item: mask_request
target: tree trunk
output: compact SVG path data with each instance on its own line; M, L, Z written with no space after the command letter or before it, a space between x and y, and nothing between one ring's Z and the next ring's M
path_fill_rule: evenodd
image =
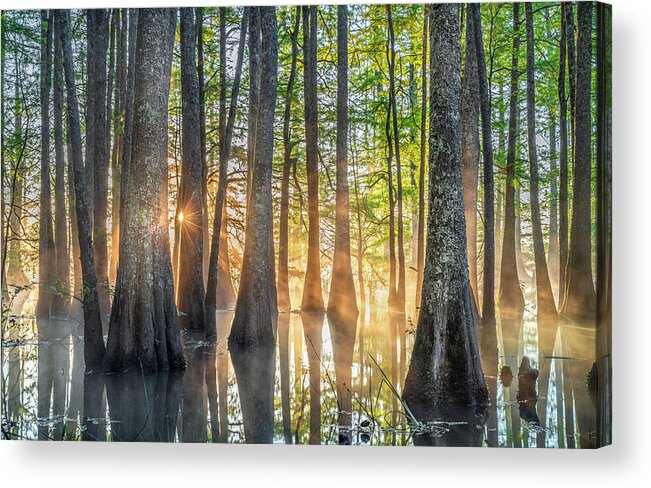
M390 309L394 308L397 300L396 277L396 271L395 216L395 199L393 191L393 171L392 167L393 151L393 142L390 130L391 113L392 107L390 102L387 102L387 109L385 127L385 133L388 147L387 158L387 176L389 212L389 279L388 302Z
M612 8L605 4L597 4L597 155L597 274L597 303L598 317L596 336L596 361L598 369L597 428L598 433L597 446L609 445L612 441L612 388L611 384L612 372L612 237L612 195L611 190L612 166Z
M550 178L551 182L550 195L549 237L548 258L550 277L551 282L556 286L559 273L558 234L558 199L557 168L556 131L556 120L551 116L549 132L549 146Z
M121 162L124 150L125 112L127 84L127 36L128 26L127 9L121 9L121 21L118 31L117 72L117 93L115 111L113 121L114 139L111 163L112 187L112 205L111 210L112 214L111 255L109 271L109 279L111 283L115 284L119 254L120 220L120 200Z
M214 216L208 277L204 307L205 311L206 336L211 339L216 339L216 317L218 287L223 275L219 271L219 260L222 254L221 250L223 242L222 237L222 225L226 224L224 217L225 200L228 183L227 179L228 163L230 156L230 149L237 106L247 29L249 22L250 8L245 8L243 13L241 26L236 68L233 83L227 124L223 141L220 145L219 177ZM226 276L230 281L230 275Z
M400 143L397 112L395 72L395 39L393 23L391 12L391 5L386 6L387 11L390 49L389 68L390 88L389 86L392 119L393 127L393 136L395 144L396 169L397 191L397 234L398 256L398 280L396 292L396 308L399 313L404 313L405 309L406 287L406 276L405 261L403 227L403 196L401 166ZM401 344L405 341L401 339Z
M93 205L93 243L94 259L103 324L109 310L108 277L107 227L108 191L108 155L106 137L106 107L107 85L106 61L109 36L109 18L108 11L104 9L91 9L87 11L88 23L89 50L88 55L88 97L93 97L92 109L87 116L92 127L93 135L91 141L91 159L86 161L87 168L92 165ZM86 177L91 177L88 171Z
M516 151L518 124L519 75L518 64L520 45L520 3L513 3L513 27L514 31L511 68L508 139L507 146L507 155L504 233L502 251L499 302L501 316L521 316L524 309L524 297L519 283L516 248L516 215Z
M591 213L591 82L592 28L592 3L578 3L578 25L576 75L575 118L573 170L572 213L564 306L562 314L575 321L587 322L594 318L596 313L596 298L592 276Z
M518 133L518 110L519 87L518 56L520 49L520 3L513 3L513 52L511 56L511 92L509 102L509 132L507 145L506 166L506 191L504 207L504 240L502 246L502 265L500 275L500 294L499 299L501 316L520 316L524 310L524 298L518 277L518 269L516 249L516 224L515 202L516 182L515 166L516 162L516 148Z
M561 3L562 13L560 39L559 69L558 80L559 115L560 158L559 165L559 285L558 300L561 307L564 298L565 282L568 248L568 139L567 114L567 99L565 90L566 78L567 50L567 2Z
M167 212L168 208L167 160L168 134L167 127L169 86L176 20L176 9L139 9L135 72L138 74L134 89L133 108L132 157L127 167L127 185L123 187L123 219L120 257L115 294L109 327L106 364L107 371L114 372L133 369L148 371L183 368L185 364L174 297Z
M530 197L533 241L536 275L537 315L538 320L546 321L556 318L556 308L548 272L542 232L538 187L539 183L535 117L534 29L532 7L530 3L525 3L527 51L527 126L530 181Z
M51 290L55 284L56 272L55 267L56 263L55 246L52 223L51 179L50 172L50 122L49 113L51 84L52 48L53 29L52 14L45 10L41 10L41 65L40 88L41 136L40 197L39 224L39 281L37 307L37 318L45 320L53 313L52 307L55 295Z
M288 258L289 236L289 194L290 176L292 165L292 150L296 143L291 141L291 108L296 75L296 70L298 47L298 35L300 23L300 7L297 7L294 28L290 33L291 45L291 64L285 99L283 122L283 138L284 152L283 169L281 185L280 216L278 259L278 279L277 283L278 299L278 307L280 312L288 312L292 309L289 289L289 262Z
M205 331L203 302L205 293L203 278L203 237L202 232L203 222L202 183L202 167L201 152L199 87L195 59L196 36L193 8L180 8L181 46L182 123L182 158L181 179L179 191L179 200L178 228L180 233L177 296L177 301L181 328L196 331Z
M202 206L201 219L202 241L202 275L205 287L207 282L209 259L209 227L208 204L208 171L209 173L207 154L206 129L206 118L205 95L206 88L204 70L203 21L204 16L203 11L203 7L196 7L195 12L197 52L197 65L199 108L199 128L201 163L201 202Z
M405 384L403 397L416 416L434 405L451 404L462 406L486 404L487 399L486 385L481 367L475 331L467 263L461 172L461 145L460 108L461 86L459 61L460 47L459 4L432 4L430 38L430 95L429 198L428 237L422 300L413 352Z
M222 310L231 309L235 306L236 297L231 277L228 247L228 223L227 202L225 199L222 208L222 220L220 230L218 269L217 308ZM226 74L227 56L226 43L227 39L226 20L226 7L220 8L220 64L219 125L220 142L219 147L220 154L226 150L223 146L226 142L227 117L226 98ZM225 173L224 178L228 175Z
M55 30L54 39L54 85L53 104L55 159L55 238L56 262L56 282L57 293L54 303L54 308L56 312L62 313L66 312L70 291L69 283L70 263L68 248L68 240L65 193L65 159L64 148L63 125L64 82L63 77L62 48L59 34L60 26L55 20L54 25Z
M359 192L359 181L357 168L358 166L355 160L355 137L354 133L352 137L353 143L353 150L352 154L353 158L353 168L354 187L356 207L357 235L357 248L356 252L357 264L358 285L362 312L363 315L366 307L366 300L365 283L363 270L364 242L362 230L361 204Z
M55 11L60 29L60 40L63 47L64 70L67 93L67 106L69 126L69 138L71 142L73 171L74 175L75 201L76 214L83 282L84 332L84 355L86 372L97 372L101 370L105 350L103 339L100 307L94 263L92 236L92 228L88 203L87 189L83 166L80 121L72 54L72 48L67 13L62 10Z
M247 219L245 248L235 315L228 341L230 348L273 347L275 343L275 317L272 316L276 308L271 256L269 249L270 236L272 231L272 201L271 188L273 145L274 141L273 134L277 87L278 43L275 7L251 7L251 26L260 25L261 37L260 93L266 94L260 100L255 138L255 157L251 185L252 190L249 202L250 215ZM252 28L252 35L257 36L258 32Z
M470 283L475 302L479 303L477 248L477 202L478 172L480 155L479 126L480 109L479 104L479 85L476 44L474 40L475 27L468 8L466 16L466 41L465 62L462 80L461 118L462 130L462 179L464 202L468 262Z
M124 127L124 136L121 162L120 183L120 227L122 230L124 223L125 200L124 196L128 183L128 169L131 159L133 135L134 100L135 82L136 73L135 64L137 44L138 27L138 19L139 9L129 9L128 56L128 61L125 104Z
M74 170L71 131L69 117L66 117L66 130L67 160L68 166L67 170L68 184L68 211L70 218L70 248L72 262L73 274L73 285L72 287L74 299L71 303L71 312L75 309L79 310L78 305L82 299L83 275L80 258L80 247L76 206L76 199L74 181Z
M425 248L425 173L427 150L426 128L427 120L427 106L428 102L427 91L427 56L428 26L429 8L427 4L423 4L423 43L421 77L421 89L422 95L421 108L420 153L419 184L418 191L418 239L417 262L417 278L416 307L419 308L422 295L422 284L424 264Z
M324 312L324 305L322 291L320 257L319 199L318 176L318 120L317 77L317 6L303 7L303 34L304 68L305 131L306 145L306 160L308 187L308 216L309 220L308 241L308 258L301 306L301 310L307 312Z
M476 51L480 109L481 114L484 190L484 239L483 292L482 317L480 333L480 339L481 351L485 359L495 362L492 366L497 375L497 359L498 355L494 289L495 283L495 226L493 156L491 116L491 105L488 82L486 71L486 61L482 36L481 12L479 4L473 4L468 7L468 15L472 16L472 29ZM496 392L492 388L491 395Z
M354 327L358 313L355 289L353 279L350 252L350 225L349 202L348 169L348 53L348 6L338 6L337 37L337 125L336 148L336 201L335 244L331 285L328 306L328 317L336 323L353 323L353 341L354 339Z

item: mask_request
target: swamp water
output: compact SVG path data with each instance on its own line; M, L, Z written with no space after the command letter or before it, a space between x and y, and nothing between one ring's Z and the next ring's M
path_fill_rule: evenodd
M2 438L7 439L261 443L396 445L414 444L570 448L593 447L596 411L585 384L594 359L594 330L565 323L537 324L530 292L522 320L498 321L498 371L485 371L487 383L496 393L491 406L484 413L445 414L414 425L412 414L400 400L400 389L408 368L415 328L409 315L403 319L391 317L385 307L375 306L361 312L356 325L354 347L332 331L327 317L303 317L297 313L278 315L276 350L236 353L229 352L226 344L233 312L218 313L218 342L211 345L190 334L183 334L188 368L183 372L144 374L85 375L83 371L83 347L78 322L72 319L41 325L33 318L35 293L24 291L12 301L8 319L3 325L2 356ZM37 332L48 328L47 338Z

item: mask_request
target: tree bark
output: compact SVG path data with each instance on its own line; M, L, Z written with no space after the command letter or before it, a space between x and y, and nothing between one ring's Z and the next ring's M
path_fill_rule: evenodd
M518 64L520 45L520 3L513 3L513 28L514 32L512 54L511 69L507 155L504 233L502 251L499 301L501 317L511 316L520 317L524 309L524 297L519 283L516 248L516 186L516 150L518 126L519 76Z
M278 52L278 43L275 7L251 7L251 25L256 26L255 18L259 19L261 38L260 92L266 95L260 98L255 138L255 158L252 170L251 193L249 202L250 216L247 220L245 248L235 315L228 341L230 348L242 348L273 347L275 343L275 284L272 271L273 263L269 249L270 236L272 231L272 203L271 186L273 147L274 142L273 133L277 86ZM252 35L258 35L254 29Z
M283 169L281 185L279 241L278 254L278 276L277 280L278 302L279 311L288 313L291 309L291 302L289 288L289 261L288 257L289 237L289 194L290 176L292 165L292 151L297 142L292 142L291 125L291 108L295 83L298 48L298 36L301 12L297 6L294 28L290 33L291 45L291 64L285 99L283 122L283 142L284 150Z
M55 230L56 276L55 280L57 291L54 303L54 308L56 312L62 313L66 312L70 293L69 281L70 267L70 259L68 249L68 239L66 211L65 163L63 127L64 82L63 77L62 48L59 33L60 28L59 24L55 19L54 24L55 33L54 38L54 85L53 104L55 159Z
M559 248L558 223L558 185L557 172L558 168L557 161L556 136L556 121L550 114L549 141L549 146L550 178L551 182L550 195L549 237L548 256L550 279L556 286L559 273L559 256L558 252Z
M222 206L222 220L220 230L220 241L218 267L217 308L222 310L231 309L235 306L236 297L231 277L230 262L228 247L228 224L227 199ZM226 9L224 6L220 11L220 65L219 69L220 77L219 112L219 148L220 154L225 152L224 144L226 143L227 118L226 95L227 77L226 79L227 56L227 46ZM223 177L226 178L227 174Z
M56 261L52 216L50 156L50 122L49 113L52 78L51 72L52 60L52 47L53 30L52 13L42 9L41 14L41 58L40 97L41 133L40 199L39 222L39 281L37 305L37 317L46 321L51 315L55 295L52 290L55 283L56 273L55 269Z
M207 283L209 259L209 226L208 203L208 174L209 170L208 166L206 132L206 118L205 95L206 89L204 67L204 49L203 32L204 24L203 20L204 16L203 7L195 7L195 16L197 51L197 68L199 103L199 127L200 143L201 165L201 199L202 209L201 218L202 240L202 276L204 280L204 287Z
M185 366L173 286L168 225L167 140L168 98L176 19L176 9L140 9L138 16L138 28L134 68L137 75L134 88L133 109L132 157L127 167L127 185L123 187L123 219L120 257L115 294L109 327L106 364L106 371L113 372L126 370L151 371L181 368Z
M611 189L612 169L612 8L605 4L597 4L597 151L596 155L597 165L597 293L596 291L598 316L596 335L596 361L598 369L597 428L598 433L597 446L609 445L612 441L612 359L612 197Z
M405 309L406 287L406 276L404 247L403 202L402 175L400 148L400 142L397 113L395 73L395 39L393 23L391 12L391 5L387 5L387 10L390 52L389 62L390 94L390 102L392 106L392 127L395 146L396 169L397 191L396 197L397 209L397 235L398 257L398 280L396 292L396 308L399 313L404 313Z
M181 328L196 331L205 331L203 302L205 293L203 278L203 217L202 186L201 182L203 173L201 151L199 87L195 59L196 37L193 7L180 8L181 72L182 98L182 164L178 203L180 208L177 227L180 233L177 296L177 301Z
M245 7L242 18L236 68L233 83L228 118L223 141L220 145L219 164L219 177L214 216L208 279L204 306L205 312L206 336L210 339L216 339L216 320L217 300L219 289L218 287L223 275L219 272L219 260L222 254L222 226L226 224L224 216L225 201L228 183L227 179L228 165L234 124L237 111L237 105L246 39L246 33L249 22L250 9Z
M80 121L72 54L72 48L67 13L62 10L57 10L58 22L61 28L60 33L61 43L63 47L64 70L67 93L67 106L69 126L69 138L71 142L75 195L75 203L83 282L84 334L84 351L85 367L87 372L97 372L101 370L105 349L103 340L101 316L94 262L92 237L92 227L88 205L87 189L83 166Z
M555 319L557 315L556 307L549 277L543 239L539 199L539 179L536 135L535 102L534 39L533 14L531 4L525 2L527 52L527 126L530 181L530 196L533 242L536 273L537 319L543 321Z
M403 397L412 411L418 412L437 405L452 404L462 406L486 404L487 392L476 339L467 263L461 172L461 145L460 108L461 86L459 61L460 49L459 4L431 4L430 52L430 79L429 200L428 237L422 300L413 352L405 384Z
M301 306L301 310L307 312L324 312L324 305L322 291L320 259L320 248L318 168L318 110L317 87L317 6L303 7L303 34L304 68L305 131L306 145L306 160L308 187L308 218L309 222L308 237L308 258Z
M462 180L464 201L467 248L470 283L475 302L479 304L478 285L477 240L477 206L478 172L480 155L479 126L480 109L479 104L479 85L476 44L474 40L475 26L469 11L466 15L466 43L465 62L462 80L461 118L462 130Z
M495 309L495 226L493 156L491 116L491 103L486 68L486 62L482 34L481 14L479 4L471 4L468 8L468 15L472 15L472 29L476 51L477 61L477 70L481 119L482 136L484 199L484 238L483 291L482 318L480 332L480 340L481 350L484 358L494 361L493 368L497 374L497 358L498 354Z
M422 285L424 265L425 247L425 172L427 152L427 142L426 133L428 96L427 95L427 52L429 8L427 4L423 4L423 36L422 40L423 44L421 74L421 89L422 95L421 108L420 153L419 184L418 191L418 229L417 274L416 308L419 308L422 295Z
M128 22L127 9L122 9L118 31L117 65L116 82L117 86L115 112L113 119L114 141L111 161L112 193L111 220L112 224L111 243L111 256L109 270L109 279L111 283L115 284L119 254L120 222L120 204L121 162L124 150L125 114L127 91L127 42Z
M575 120L573 170L572 212L565 295L563 314L573 320L580 322L588 322L596 316L596 298L592 276L591 211L591 105L592 3L578 3L578 26L576 72Z
M125 199L124 195L127 189L128 182L129 166L131 160L133 132L134 96L136 72L135 66L138 30L138 19L139 9L129 9L128 46L128 61L125 104L123 149L121 161L120 184L120 228L122 229L124 225Z
M87 116L92 127L93 137L89 140L92 145L90 149L91 159L86 161L87 168L92 165L93 204L92 202L93 243L94 259L103 324L109 309L108 278L107 221L108 199L108 156L106 136L106 119L107 69L106 62L109 34L109 18L108 11L104 9L91 9L87 11L88 23L89 50L88 55L88 96L93 98L92 108ZM86 176L90 179L90 171Z
M558 80L559 120L560 154L559 159L559 285L558 300L561 307L564 297L568 247L568 149L567 102L565 87L566 83L567 47L567 1L561 4L562 12L560 39L559 69Z
M335 245L333 261L333 268L328 307L328 317L336 323L356 323L358 312L355 289L353 278L350 251L350 222L348 172L348 23L348 6L338 6L337 13L337 125L336 142L336 196Z

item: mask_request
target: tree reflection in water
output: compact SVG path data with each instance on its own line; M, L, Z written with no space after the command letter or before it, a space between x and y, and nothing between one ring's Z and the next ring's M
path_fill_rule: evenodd
M336 324L323 315L283 313L278 316L277 350L229 351L226 342L234 313L218 312L215 344L188 334L184 336L188 368L182 373L87 375L83 374L83 347L77 322L72 320L41 324L15 311L15 326L6 328L2 348L3 396L3 438L130 441L368 444L375 445L459 445L517 447L593 447L596 411L585 386L594 355L594 335L589 328L561 321L548 324L537 324L531 296L527 295L527 308L522 316L498 316L498 371L487 372L492 404L483 413L466 408L422 409L406 413L400 394L402 362L400 328L408 330L413 318L398 322L380 305L361 311L356 320ZM517 376L523 362L539 372L538 378ZM405 334L406 362L411 354L413 335Z

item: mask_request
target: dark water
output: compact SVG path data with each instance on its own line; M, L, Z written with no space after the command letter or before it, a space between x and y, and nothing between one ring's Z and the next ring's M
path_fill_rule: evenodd
M2 438L128 441L400 445L412 444L575 448L594 445L595 410L585 383L594 359L594 331L564 323L538 325L535 319L535 309L530 300L522 320L498 322L499 359L497 371L486 371L487 383L495 393L491 407L485 412L438 412L425 419L414 419L399 397L412 347L414 326L410 316L390 319L387 309L376 306L361 313L355 330L331 327L326 317L303 317L299 314L281 314L278 319L278 344L275 350L232 353L225 348L233 312L219 313L218 344L208 344L191 335L184 335L188 368L180 373L97 375L83 375L83 348L75 320L37 324L33 318L34 298L23 295L14 299L9 320L4 324L2 347ZM537 371L518 377L523 358Z

